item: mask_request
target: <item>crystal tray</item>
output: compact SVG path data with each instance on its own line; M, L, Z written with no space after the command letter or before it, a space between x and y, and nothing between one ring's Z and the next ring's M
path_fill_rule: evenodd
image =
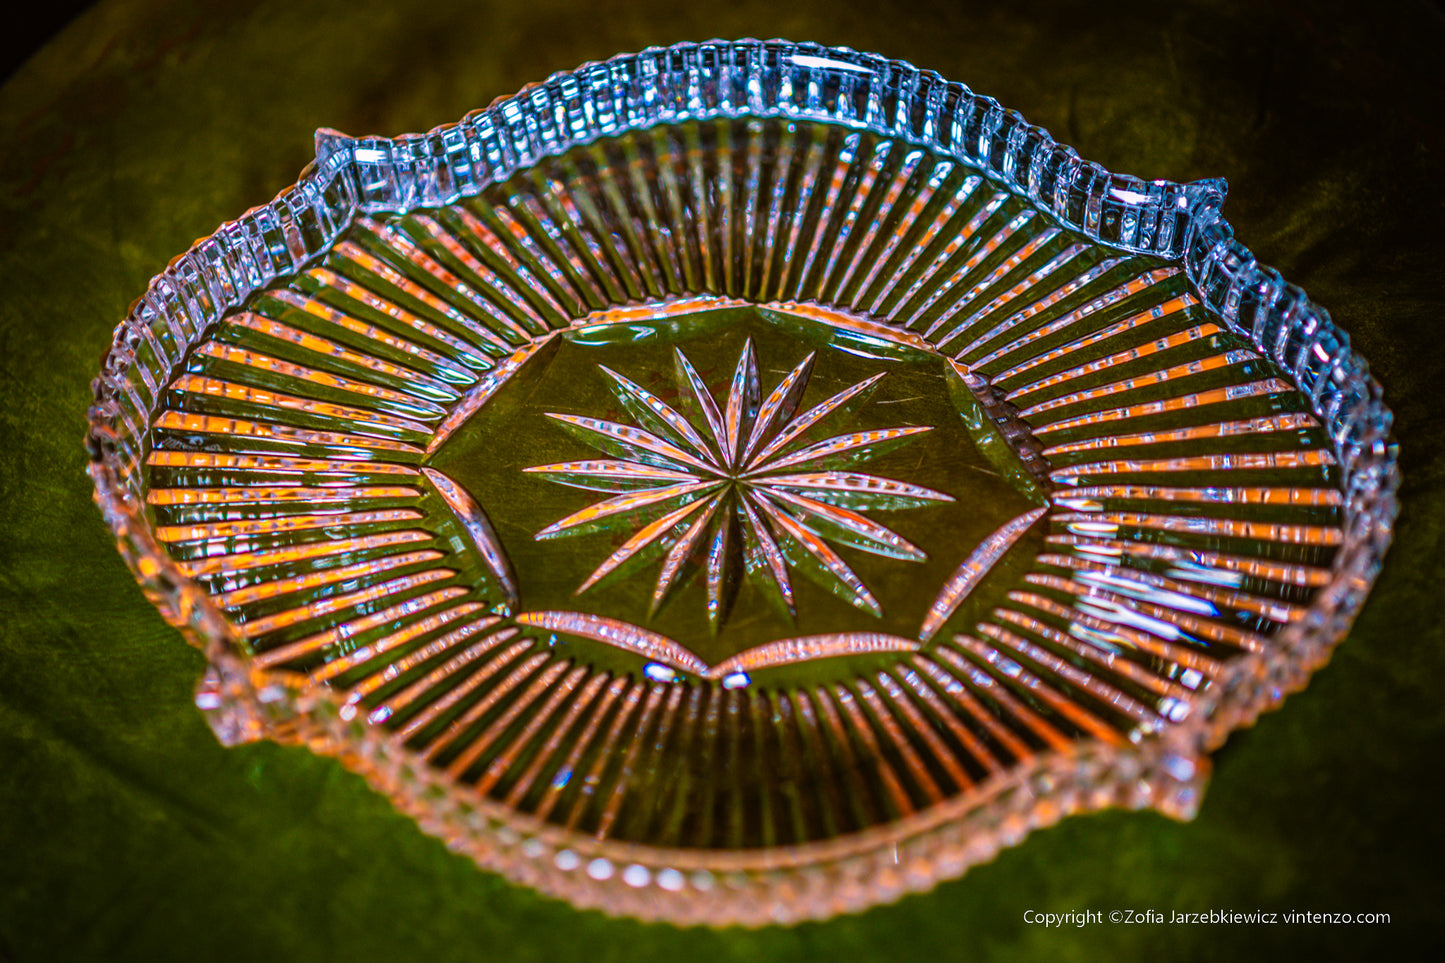
M1378 386L1326 312L1253 258L1220 215L1225 183L1145 181L1104 171L986 97L895 60L813 45L742 40L657 48L561 74L425 135L355 139L324 129L297 184L198 243L159 274L119 328L96 385L88 439L97 500L140 584L210 663L196 698L225 744L268 738L336 756L455 849L518 882L603 911L688 923L751 925L832 916L929 887L1068 814L1124 805L1187 819L1197 810L1211 748L1305 682L1352 623L1378 571L1395 513L1395 457Z

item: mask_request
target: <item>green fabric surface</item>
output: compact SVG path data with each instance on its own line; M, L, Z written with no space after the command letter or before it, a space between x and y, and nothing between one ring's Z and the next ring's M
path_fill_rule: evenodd
M65 30L0 89L0 897L0 961L188 958L234 960L1049 960L1262 958L1279 954L1352 959L1382 951L1419 959L1441 936L1445 842L1438 804L1445 707L1436 690L1445 673L1438 601L1445 576L1445 422L1437 414L1445 381L1440 315L1445 17L1430 3L1136 3L1108 5L865 0L730 3L305 0L104 0ZM142 598L91 501L82 445L89 382L125 309L173 254L295 180L320 125L358 134L427 130L557 70L643 46L716 36L775 36L848 45L904 58L993 95L1109 169L1181 180L1224 174L1233 185L1225 211L1243 242L1331 311L1381 379L1396 415L1404 484L1396 545L1356 629L1305 691L1221 748L1199 818L1183 825L1149 813L1113 812L1067 820L934 891L859 915L787 929L709 931L614 920L518 889L448 852L332 760L269 744L222 749L190 701L203 662ZM1388 912L1392 922L1375 926L1109 925L1047 930L1024 922L1025 911L1157 909Z

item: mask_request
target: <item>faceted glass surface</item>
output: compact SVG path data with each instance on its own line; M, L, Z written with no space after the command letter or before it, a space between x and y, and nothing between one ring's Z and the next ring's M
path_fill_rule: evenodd
M1040 491L946 359L917 345L778 311L727 308L654 320L613 321L577 327L535 354L428 461L484 505L517 576L520 613L555 612L539 622L574 646L588 637L560 631L566 612L635 626L669 640L632 654L657 657L653 675L673 669L726 678L730 664L742 670L729 684L806 659L783 659L786 640L811 637L819 654L916 649L935 598L967 555L1003 525L1041 504ZM628 661L584 644L580 658L627 667ZM857 672L857 665L832 665L826 674Z
M1387 412L1344 335L1229 238L1216 185L1149 184L1096 171L981 97L905 66L843 51L746 42L655 51L565 75L423 138L356 141L323 131L317 168L292 193L207 240L159 279L119 334L92 415L98 498L144 586L213 663L197 697L226 741L273 737L335 754L480 864L588 906L680 921L752 923L829 915L933 884L1066 813L1118 804L1192 815L1213 745L1304 681L1348 624L1379 564L1394 506Z
M1176 267L1088 242L966 166L874 134L773 121L731 120L645 130L576 148L453 206L358 220L316 265L266 287L217 327L170 386L156 419L148 498L159 535L245 634L253 666L319 684L463 788L590 837L705 851L787 846L848 836L926 813L1050 755L1159 737L1236 658L1261 649L1323 582L1342 535L1334 455L1306 401L1253 346L1213 321Z

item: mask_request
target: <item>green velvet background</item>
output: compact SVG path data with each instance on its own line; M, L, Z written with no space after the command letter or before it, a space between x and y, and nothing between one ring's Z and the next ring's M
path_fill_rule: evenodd
M1285 947L1333 959L1395 949L1414 959L1441 933L1442 654L1445 482L1440 315L1445 15L1422 2L1286 3L981 4L949 0L738 0L734 3L382 0L101 0L0 88L0 797L0 961L108 959L586 960L1053 960L1259 958ZM606 919L510 886L444 850L333 762L269 745L221 749L190 702L202 662L142 599L91 502L81 443L89 380L127 306L174 253L289 183L309 158L312 129L325 124L356 134L426 130L559 69L655 43L750 35L838 43L898 56L990 93L1107 168L1179 180L1225 174L1234 186L1225 212L1247 244L1334 313L1385 386L1401 443L1403 513L1389 562L1354 632L1308 689L1223 747L1199 818L1187 825L1132 812L1071 819L929 894L828 923L758 931L685 930ZM1050 931L1023 923L1024 912L1089 909L1386 911L1393 922L1379 926L1095 926Z

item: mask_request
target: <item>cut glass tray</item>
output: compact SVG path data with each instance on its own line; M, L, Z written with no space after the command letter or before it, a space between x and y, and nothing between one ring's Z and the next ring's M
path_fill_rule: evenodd
M1109 174L985 97L894 60L817 46L745 40L649 50L559 75L430 134L389 139L317 133L317 160L276 200L226 225L168 266L122 324L96 384L89 439L98 502L145 591L211 662L196 698L227 745L269 737L336 756L455 849L523 884L614 913L707 924L785 922L856 910L947 879L1064 815L1118 805L1192 816L1214 746L1307 680L1349 626L1376 575L1395 512L1390 416L1365 365L1323 310L1254 259L1221 217L1223 181L1177 184Z

